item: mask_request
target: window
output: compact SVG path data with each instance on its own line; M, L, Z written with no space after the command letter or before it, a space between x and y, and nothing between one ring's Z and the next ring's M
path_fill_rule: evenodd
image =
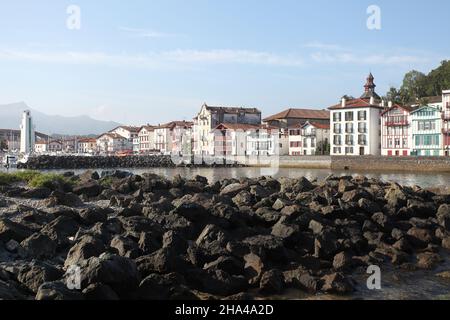
M346 154L353 154L353 147L346 147L345 150Z
M367 133L367 126L365 122L361 122L359 123L358 124L358 132L361 133Z
M340 134L341 132L341 124L334 124L334 133L336 134Z
M353 123L346 123L346 133L353 133Z
M334 112L333 115L333 121L336 122L340 122L341 120L341 112Z
M400 148L400 138L395 138L395 148Z
M333 150L334 154L341 154L341 148L339 147L334 147Z
M345 121L354 121L354 113L352 112L345 112Z
M336 134L333 138L334 145L341 145L341 136L337 135Z
M351 135L346 135L345 139L346 145L352 145L354 144L353 140L353 136Z
M367 145L366 136L367 135L358 135L358 144L361 145Z
M367 112L365 111L358 111L358 119L359 121L363 121L367 120Z

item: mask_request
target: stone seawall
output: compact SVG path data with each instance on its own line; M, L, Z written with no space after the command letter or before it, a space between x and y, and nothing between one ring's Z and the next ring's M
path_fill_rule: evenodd
M333 156L331 159L331 169L336 170L368 171L374 170L379 171L387 171L420 172L450 172L450 157L393 157L361 156L357 157Z

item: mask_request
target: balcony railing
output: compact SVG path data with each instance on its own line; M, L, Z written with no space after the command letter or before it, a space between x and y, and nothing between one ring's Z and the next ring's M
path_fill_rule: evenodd
M407 120L388 120L390 121L386 121L385 124L387 126L407 126L409 125L409 121Z

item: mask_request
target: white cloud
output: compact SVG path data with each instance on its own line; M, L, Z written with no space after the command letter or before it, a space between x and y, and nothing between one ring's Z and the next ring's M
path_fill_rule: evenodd
M173 34L160 32L152 30L136 28L124 27L119 27L120 31L125 33L132 37L141 38L160 38L175 37L179 35Z
M122 66L148 67L153 68L172 65L175 63L184 64L188 63L192 64L201 63L224 64L249 64L279 66L290 66L294 67L303 65L303 60L297 57L292 56L280 55L270 53L244 50L178 50L159 52L153 52L146 54L110 54L99 52L75 52L71 51L61 52L34 52L14 50L0 50L0 60L12 60L51 63L83 64Z
M332 51L340 51L345 49L342 46L334 44L329 44L318 41L312 41L302 46L306 48L307 48L323 50Z
M380 54L368 53L370 54L345 52L340 53L317 52L312 54L311 53L311 58L315 63L347 64L380 65L395 65L402 64L425 63L430 61L430 57L409 55L395 54Z

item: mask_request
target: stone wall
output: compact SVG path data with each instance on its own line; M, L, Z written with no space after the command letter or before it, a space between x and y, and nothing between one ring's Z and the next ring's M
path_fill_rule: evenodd
M335 170L369 171L373 170L384 171L394 171L413 172L417 171L424 172L450 172L450 157L393 157L359 156L355 157L339 156L331 156L331 168Z

